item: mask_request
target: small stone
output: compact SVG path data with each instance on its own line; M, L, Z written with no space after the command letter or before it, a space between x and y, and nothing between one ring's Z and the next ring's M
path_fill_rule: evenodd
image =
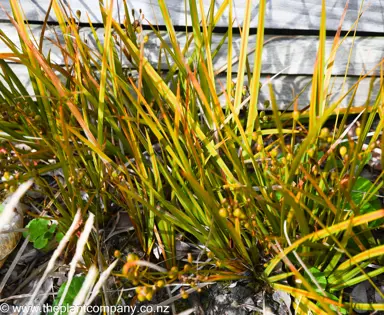
M280 308L289 309L290 309L291 303L291 298L289 294L285 292L278 290L279 291L275 291L272 296L273 300L279 303L280 304Z
M354 303L368 303L368 296L367 291L369 287L369 283L366 281L365 281L354 287L354 288L352 291L351 296ZM364 310L356 310L355 308L355 312L361 314L363 314L367 312Z
M244 308L250 311L252 311L256 309L256 306L252 298L250 297L248 297L243 303Z
M376 290L375 292L375 303L382 304L384 303L384 300ZM384 294L384 285L380 286L378 286L378 287L383 294Z
M215 299L215 302L218 304L226 304L228 301L228 296L226 295L217 295Z

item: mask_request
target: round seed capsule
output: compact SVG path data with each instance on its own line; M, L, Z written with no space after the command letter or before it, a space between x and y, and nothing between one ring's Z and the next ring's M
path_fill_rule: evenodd
M228 213L226 209L225 208L221 208L219 211L219 215L224 218L227 218L228 217Z
M151 301L153 297L153 293L152 292L148 292L150 293L147 293L145 297L147 299L145 300Z
M141 294L140 293L137 297L140 302L144 302L146 300L146 296Z
M131 253L127 255L127 262L132 262L140 259L139 258L136 254L135 254Z
M341 146L343 147L340 147L339 152L342 158L343 157L347 154L347 148L345 146Z
M188 293L183 290L181 290L181 296L183 299L187 299L189 295L188 294Z
M329 136L330 132L328 128L322 128L320 132L320 138L325 139Z

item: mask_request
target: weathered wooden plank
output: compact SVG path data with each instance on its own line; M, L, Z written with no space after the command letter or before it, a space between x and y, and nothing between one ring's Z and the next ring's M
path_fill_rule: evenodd
M319 28L321 11L321 1L317 0L272 0L267 3L265 20L267 28L302 30L310 29L314 30ZM363 14L358 25L358 30L372 32L384 32L384 2L380 0L365 1ZM164 24L157 0L127 0L130 10L134 9L138 14L140 8L145 15L145 18L153 24ZM93 23L102 23L98 1L76 0L62 2L70 3L73 13L80 9L81 13L80 22L88 22L87 13ZM172 0L166 0L174 25L192 25L188 7L184 8L186 2L188 6L188 1ZM22 0L22 6L29 21L42 21L46 13L50 0ZM327 10L327 26L329 30L336 30L347 0L327 0L326 4ZM361 0L351 0L343 27L344 31L350 29L358 16ZM234 14L236 18L235 27L243 22L246 0L233 1L235 7ZM123 0L115 0L114 17L124 19ZM251 15L251 26L256 28L258 15L258 2L254 0ZM227 27L229 24L227 11L217 25ZM9 1L1 1L7 12L11 12ZM208 12L211 0L203 0L206 14ZM215 0L214 6L216 12L224 0ZM0 19L7 19L6 14L0 9ZM53 12L50 16L50 21L56 21Z
M317 52L318 38L314 36L304 36L294 37L290 36L280 37L266 36L262 70L263 73L276 73L302 75L312 74ZM374 68L384 57L384 37L348 37L340 44L333 70L334 75L344 75L350 59L348 75L360 75ZM56 37L60 33L59 26L48 28L45 34L44 51L46 55L50 53L51 60L58 64L63 64L63 58L61 50L55 45ZM149 40L145 45L145 55L153 65L158 65L160 41L153 33L148 31ZM225 71L227 62L228 41L221 48L214 60L214 67L218 72ZM16 29L12 25L5 23L0 23L0 27L14 43L19 43ZM240 35L235 35L232 42L234 61L235 63L240 53L241 42ZM81 36L88 39L89 46L93 43L93 36L89 28L85 27L80 30ZM250 57L249 62L252 67L254 60L252 50L256 45L256 38L253 34L249 39ZM212 38L212 52L217 47L224 35L215 33ZM31 30L34 37L39 39L41 31L41 25L31 25ZM180 46L184 47L186 43L185 33L179 32L177 36ZM333 37L328 37L326 43L327 52L331 52ZM5 52L10 50L4 43L0 41L0 52ZM168 65L163 56L160 62L162 69L167 69ZM98 28L97 33L102 42L104 32L104 28ZM168 43L170 41L166 32L161 32ZM380 66L372 74L378 75L380 71ZM233 71L237 71L237 63L234 64ZM60 34L58 39L63 40ZM352 45L352 54L349 56ZM127 60L123 61L128 64Z
M295 76L283 75L271 80L274 88L276 100L280 110L283 110L287 108L294 98L294 96L299 94L308 84L311 80L311 76ZM330 101L334 101L344 94L355 85L359 78L351 77L347 77L343 88L344 77L336 77L332 79L331 85L333 86L330 97ZM370 87L371 78L366 78L360 82L357 89L355 98L353 102L353 106L360 106L365 105ZM33 93L28 75L27 70L23 65L11 64L12 69L17 75L20 80L30 93ZM263 75L260 80L264 85L260 91L259 104L259 108L264 109L263 105L265 101L270 99L269 91L266 83L270 80L268 76ZM301 95L298 99L299 108L303 108L309 104L310 94L310 85ZM225 75L216 76L216 87L218 95L222 94L222 87L225 87L226 79ZM372 98L376 95L380 87L380 83L379 79L375 79L373 86ZM342 102L340 107L346 107L351 98L351 92ZM225 105L225 97L221 95L220 99L223 106Z
M348 93L349 90L357 86L356 94L352 101L352 106L364 106L367 102L372 105L380 89L380 80L376 78L366 78L362 80L356 85L358 78L354 77L346 77L346 80L342 77L333 77L331 81L331 89L329 92L329 103L335 102L344 97L339 106L340 108L347 107L352 98L352 91ZM291 104L295 99L298 94L298 108L301 109L309 105L311 94L311 85L312 77L308 76L298 76L282 75L272 79L272 84L274 91L276 100L279 110L293 110L293 105ZM271 107L267 108L264 106L264 102L271 99L269 92L268 83L271 78L262 74L261 79L263 86L260 91L259 100L259 109L267 109L271 110ZM226 78L224 76L216 78L216 90L219 95L223 87L225 88ZM368 99L371 81L373 79L371 99ZM222 96L219 98L224 105L226 98ZM248 85L246 77L244 85Z
M277 73L298 75L303 74L312 74L316 58L318 47L318 38L313 36L285 37L280 37L266 36L262 59L262 73ZM375 67L384 59L384 37L357 37L355 39L348 37L340 45L336 55L336 59L333 68L333 75L344 75L347 70L349 75L359 75L375 68L378 68L370 73L377 75L380 73L380 67ZM228 43L226 42L215 59L214 65L217 72L226 69L227 59ZM239 36L234 38L236 39L232 42L233 52L235 54L234 61L238 60L241 45ZM333 37L328 37L326 41L326 53L329 58L333 43ZM256 36L251 36L249 40L249 46L253 52L256 45ZM250 66L254 65L254 52L249 55ZM237 71L237 63L233 70Z

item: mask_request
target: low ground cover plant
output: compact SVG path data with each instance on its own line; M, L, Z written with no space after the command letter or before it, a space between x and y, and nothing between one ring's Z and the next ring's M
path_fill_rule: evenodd
M384 246L380 237L384 212L379 196L383 185L383 171L377 171L374 180L364 178L363 172L375 158L382 165L382 157L377 155L383 145L383 83L377 95L371 95L364 106L340 108L340 104L347 95L353 97L361 78L351 89L332 102L332 66L339 46L343 39L338 31L330 55L325 55L326 13L323 1L318 55L314 69L309 107L299 111L295 98L285 112L280 112L275 100L273 82L260 82L266 0L260 0L254 69L247 68L251 7L250 1L246 8L237 74L232 73L233 54L230 44L227 54L227 72L225 80L215 77L213 61L221 46L211 47L211 39L215 25L226 9L232 18L233 0L224 1L219 9L202 12L201 2L189 1L192 29L186 31L186 47L180 47L164 0L158 0L166 26L167 38L152 24L149 31L144 29L145 12L136 12L132 20L131 9L124 1L125 21L114 20L111 5L100 3L105 33L101 37L90 21L88 38L83 37L78 21L79 15L59 1L52 0L50 9L58 21L53 42L61 51L63 64L55 64L44 50L43 39L50 26L45 23L40 38L32 38L19 1L10 0L13 16L9 17L20 37L20 47L0 30L0 38L12 52L0 55L0 94L2 174L8 176L0 185L3 190L12 191L22 182L32 177L41 195L27 199L59 225L52 225L44 218L31 220L25 233L38 249L53 241L59 243L70 229L72 234L62 255L64 261L70 261L77 251L76 242L90 213L94 215L94 227L82 252L81 267L86 275L97 264L99 271L107 270L114 277L114 289L136 288L134 300L149 301L171 284L183 284L178 293L182 299L211 282L245 280L290 293L296 313L332 314L363 310L384 310L384 303L357 303L351 300L349 288L366 280L383 296L373 279L383 273ZM110 246L104 232L112 218L122 211L128 215L134 241L127 247ZM144 52L149 36L156 37L159 44L159 60L166 60L169 65L168 72L148 61ZM7 62L16 62L27 67L34 92L27 90ZM258 111L259 88L264 85L270 86L269 111ZM227 31L222 40L232 42L233 31L230 23ZM180 240L190 246L184 256L179 254ZM70 227L76 221L78 227L72 231ZM74 220L77 213L84 220ZM66 298L62 291L58 299ZM112 303L119 303L120 295Z

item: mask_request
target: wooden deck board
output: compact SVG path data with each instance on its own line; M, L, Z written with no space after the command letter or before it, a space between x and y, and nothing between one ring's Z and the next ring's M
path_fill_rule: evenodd
M308 75L312 74L317 52L318 40L317 36L266 36L263 57L262 73L274 74L275 73L303 75ZM335 64L333 70L333 75L344 75L347 69L350 76L358 76L371 70L384 59L384 37L347 37L341 44L338 50ZM46 39L44 43L44 55L50 53L52 61L58 64L63 64L62 51L55 45L56 39L56 34L60 34L59 26L49 28L45 34ZM160 41L152 32L148 31L149 40L145 46L145 55L152 64L158 65ZM214 68L218 73L226 70L228 45L227 40L214 59ZM19 43L16 30L13 26L6 23L0 23L0 27L13 42ZM241 42L240 35L235 35L232 42L233 52L233 61L236 62L240 52ZM93 44L91 29L84 26L80 31L83 37L88 39L89 46ZM250 66L254 62L252 50L256 45L256 38L254 34L249 38ZM217 47L224 34L214 34L212 40L212 52ZM41 31L41 25L31 25L31 30L34 37L39 39ZM185 33L179 32L177 36L180 46L184 47L186 43ZM327 37L326 46L328 54L331 50L333 42L333 37ZM11 51L4 43L0 41L0 52ZM160 61L161 69L167 69L168 65L164 57ZM104 28L98 28L97 33L102 42ZM380 72L380 66L370 73L377 76ZM167 32L161 32L168 43ZM237 71L237 64L234 63L233 71ZM352 54L349 56L351 46L353 46ZM349 57L350 62L348 66Z
M311 76L297 76L281 75L273 80L272 83L274 88L276 100L280 110L287 109L289 104L291 103L295 95L298 95L308 84L311 80ZM343 88L344 77L334 77L331 83L333 87L330 97L331 102L336 101L340 96L345 94L359 79L355 77L347 77ZM355 106L362 106L366 104L371 81L371 78L366 78L361 81L357 89L355 98L352 104ZM27 70L23 65L11 64L12 69L13 69L22 83L27 89L29 93L33 93L28 75ZM259 104L259 108L264 109L263 105L265 100L271 99L266 84L270 77L262 74L261 81L265 86L260 90ZM301 95L298 100L300 109L308 105L310 97L310 86ZM216 88L218 95L222 94L221 87L225 87L226 79L225 75L216 76ZM374 79L373 90L372 95L377 95L380 85L379 79ZM340 107L346 107L351 98L351 92L342 102ZM221 95L220 100L223 106L225 103L225 96ZM374 100L370 100L370 104L372 105ZM247 84L247 80L245 80L245 84Z
M301 30L317 30L320 24L321 6L321 0L274 0L267 2L265 28ZM365 1L363 14L358 26L359 31L375 32L384 33L384 2L380 0ZM130 9L141 10L145 14L145 18L153 24L164 24L157 0L127 0ZM87 12L93 24L102 22L98 1L78 0L64 1L71 4L73 13L80 9L82 13L80 21L88 23ZM42 21L46 13L50 0L22 0L22 6L27 19L31 21ZM185 2L178 0L166 0L169 12L174 24L179 26L191 24L189 9L185 10ZM347 0L328 0L326 4L327 8L327 30L336 30ZM349 30L357 19L360 7L361 1L357 0L351 0L343 27L344 30ZM237 0L233 2L235 6L234 15L236 19L235 27L242 23L244 15L246 0ZM123 19L123 0L115 0L114 17ZM251 26L256 28L258 16L258 5L254 1L251 13ZM225 27L229 26L228 14L226 11L217 25ZM203 0L205 7L205 13L209 11L210 0ZM4 1L3 5L7 11L11 13L9 1ZM215 5L216 12L224 0L216 0ZM7 20L6 14L0 9L0 20ZM50 16L50 21L56 21L53 12Z

